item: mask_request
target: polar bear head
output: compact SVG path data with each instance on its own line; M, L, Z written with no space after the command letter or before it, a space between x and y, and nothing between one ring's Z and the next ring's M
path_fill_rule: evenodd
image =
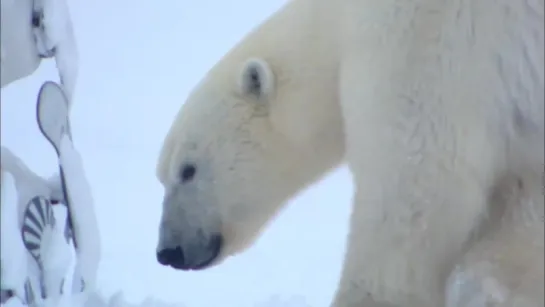
M158 162L157 175L164 188L163 210L156 257L160 263L184 270L197 270L212 266L229 256L244 250L256 237L265 225L294 194L317 179L341 161L344 144L334 65L327 50L315 53L320 44L327 45L316 40L316 35L305 36L291 28L289 23L281 24L272 36L268 25L248 37L216 64L190 94L174 121L165 139ZM296 44L300 50L291 50Z

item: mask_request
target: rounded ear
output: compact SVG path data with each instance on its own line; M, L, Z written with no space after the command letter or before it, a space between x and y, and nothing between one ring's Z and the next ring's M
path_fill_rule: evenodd
M251 58L243 64L239 77L239 88L242 94L254 96L259 99L267 97L274 93L275 88L274 75L268 63L261 59L255 58Z

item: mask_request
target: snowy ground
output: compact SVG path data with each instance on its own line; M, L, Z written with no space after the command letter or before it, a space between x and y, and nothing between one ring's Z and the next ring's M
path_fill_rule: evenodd
M160 266L155 259L155 249L161 205L162 191L154 175L156 159L162 140L175 114L189 91L215 62L248 31L285 2L279 0L257 1L246 0L220 1L169 1L163 2L118 0L68 1L79 49L80 68L72 116L72 126L74 141L81 154L94 197L102 244L102 256L97 282L101 296L110 298L118 291L123 291L124 300L138 305L149 297L190 307L207 306L299 306L326 307L330 301L339 276L348 218L352 186L346 169L339 170L292 201L289 208L284 211L250 250L216 268L201 272L180 272ZM48 177L56 170L56 156L48 143L41 135L35 121L35 99L41 83L49 79L57 80L55 62L47 61L33 76L1 89L1 144L7 146L40 175ZM269 302L276 294L278 303Z

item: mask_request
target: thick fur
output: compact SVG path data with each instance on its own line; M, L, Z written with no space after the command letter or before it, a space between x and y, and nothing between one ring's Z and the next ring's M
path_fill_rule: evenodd
M158 162L158 176L165 188L159 246L174 243L187 247L217 232L224 237L221 253L214 264L245 249L288 199L344 161L350 166L356 187L348 245L342 275L333 304L340 307L359 306L370 307L389 306L434 307L443 305L446 279L453 268L482 233L494 231L500 219L493 219L493 213L504 210L532 212L534 224L542 223L543 203L533 204L538 210L529 211L517 202L494 202L491 195L510 178L530 189L540 200L544 157L544 0L482 0L478 1L400 0L293 0L248 35L213 67L184 103L167 136ZM180 172L187 163L195 164L197 170L192 181L180 180ZM247 86L248 64L256 70L260 86Z

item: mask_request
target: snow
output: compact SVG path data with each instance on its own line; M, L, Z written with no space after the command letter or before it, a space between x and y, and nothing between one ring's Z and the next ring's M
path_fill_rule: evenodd
M2 146L2 204L2 248L0 252L2 259L2 286L16 290L16 296L24 298L24 285L28 277L34 290L39 289L38 282L38 265L24 246L19 225L22 220L22 212L30 199L36 195L48 195L49 191L46 181L31 171L27 165L17 157L7 148ZM45 241L41 244L40 255L43 262L46 293L53 293L59 292L61 282L66 276L69 267L71 255L62 233L62 228L56 228L44 227L41 237Z
M1 160L2 172L10 174L14 178L16 194L17 195L16 200L18 202L17 211L17 216L20 221L22 220L22 213L27 202L33 197L37 195L49 195L50 189L47 182L30 169L25 163L8 148L2 145L1 150Z
M98 229L96 215L94 211L94 204L89 184L86 178L80 155L75 149L69 137L65 134L61 140L60 155L60 164L62 165L70 200L74 231L78 245L77 257L72 291L79 292L79 283L82 278L85 282L85 286L90 289L94 289L96 280L96 274L100 258L100 233Z
M90 294L86 293L76 294L72 296L57 300L47 300L42 303L41 307L125 307L187 307L189 306L179 303L166 303L156 299L148 298L139 303L128 303L122 293L118 292L107 300L95 293ZM312 307L299 297L285 298L275 295L268 299L256 303L253 307ZM6 304L1 306L10 307L28 307L16 299L12 299Z
M1 218L0 225L0 245L1 261L2 265L1 270L1 284L8 289L14 289L17 296L22 296L24 284L26 279L27 271L26 263L20 260L26 258L26 251L21 239L17 219L13 219L18 215L17 208L17 194L14 177L9 173L2 171L2 180L1 185L2 189L1 196L1 204L2 202L0 217ZM4 151L1 155L4 156Z
M100 248L97 237L96 220L94 216L92 199L89 192L88 183L80 175L85 173L82 169L79 155L66 135L61 142L61 163L68 171L65 176L72 179L70 187L76 196L71 199L77 205L74 209L77 219L86 222L75 225L80 234L81 250L76 260L78 265L72 267L71 245L67 244L63 232L63 224L58 221L65 221L67 212L63 209L54 211L57 222L54 228L45 227L42 234L42 241L40 253L43 262L45 287L48 298L44 300L35 295L39 307L173 307L178 305L161 303L161 301L149 299L140 304L128 304L121 293L116 294L108 300L103 299L95 290L93 286L97 267ZM2 147L2 191L1 234L2 286L6 289L11 289L15 290L15 296L2 305L8 307L19 307L26 306L21 300L24 296L24 285L28 278L27 264L24 260L29 258L21 238L18 222L18 206L21 196L20 191L29 191L31 187L44 187L33 183L37 181L37 176L17 157L8 148ZM63 279L70 280L68 275L73 274L77 277L78 269L82 271L81 277L88 281L86 291L82 293L73 293L64 287L64 294L58 293ZM58 184L57 177L53 177L50 183L43 180L42 184ZM38 288L36 278L32 278L34 290ZM31 275L37 274L36 266L34 266Z
M70 265L72 261L72 253L71 246L67 244L63 232L65 219L57 218L57 222L54 228L47 227L43 237L45 238L42 244L41 254L44 265L44 270L46 293L54 295L60 292L60 286L69 273Z
M35 10L43 12L42 28L35 29L34 33L37 41L38 52L43 55L48 56L54 55L61 82L70 101L72 100L77 78L78 69L79 65L75 37L69 10L66 0L35 0Z
M42 2L43 12L43 21L45 32L47 39L47 46L44 47L48 49L53 49L61 43L65 41L72 31L72 25L68 7L65 0L38 0L38 2Z
M51 192L51 198L58 200L63 199L62 183L61 182L60 174L58 172L46 179L46 183L49 188Z
M68 36L64 40L60 41L56 48L56 55L55 57L57 68L59 71L60 76L63 87L68 98L71 103L74 93L77 79L78 67L77 65L78 57L77 51L75 47L75 43L74 39L73 34Z
M180 272L158 265L155 254L163 190L155 178L155 165L162 140L181 104L191 89L212 65L247 32L283 4L285 0L259 2L248 0L235 0L227 2L204 0L188 4L175 1L164 6L153 1L67 1L80 58L76 66L67 47L66 68L80 69L71 114L74 145L80 157L62 162L75 164L86 170L87 185L91 188L97 227L95 231L100 237L100 259L96 273L95 288L84 293L74 294L68 291L57 300L44 301L44 306L75 307L198 307L202 306L273 307L326 307L331 300L340 274L352 191L350 176L346 168L339 169L292 200L263 234L252 248L214 268L200 272ZM28 176L31 190L40 189L53 193L58 184L56 155L39 131L35 119L36 94L43 81L55 80L61 65L45 59L34 75L2 88L1 137L2 145L10 148L33 171ZM18 193L20 202L29 197L29 192L22 188ZM57 221L63 226L62 210L56 210ZM75 269L71 263L67 273L69 281ZM91 202L83 191L81 203ZM22 306L13 299L7 306ZM92 273L81 267L81 275ZM68 154L75 149L65 144ZM86 184L74 181L73 185L81 187Z
M31 31L31 16L30 12L33 0L0 0L1 7L0 12L0 43L2 55L0 70L1 72L0 81L2 88L7 85L20 78L27 76L36 70L40 64L41 60L36 51L35 43ZM19 29L15 32L11 29Z
M44 3L44 25L46 30L46 34L55 47L55 58L56 64L65 93L71 103L77 79L79 63L74 32L66 0L42 0Z

